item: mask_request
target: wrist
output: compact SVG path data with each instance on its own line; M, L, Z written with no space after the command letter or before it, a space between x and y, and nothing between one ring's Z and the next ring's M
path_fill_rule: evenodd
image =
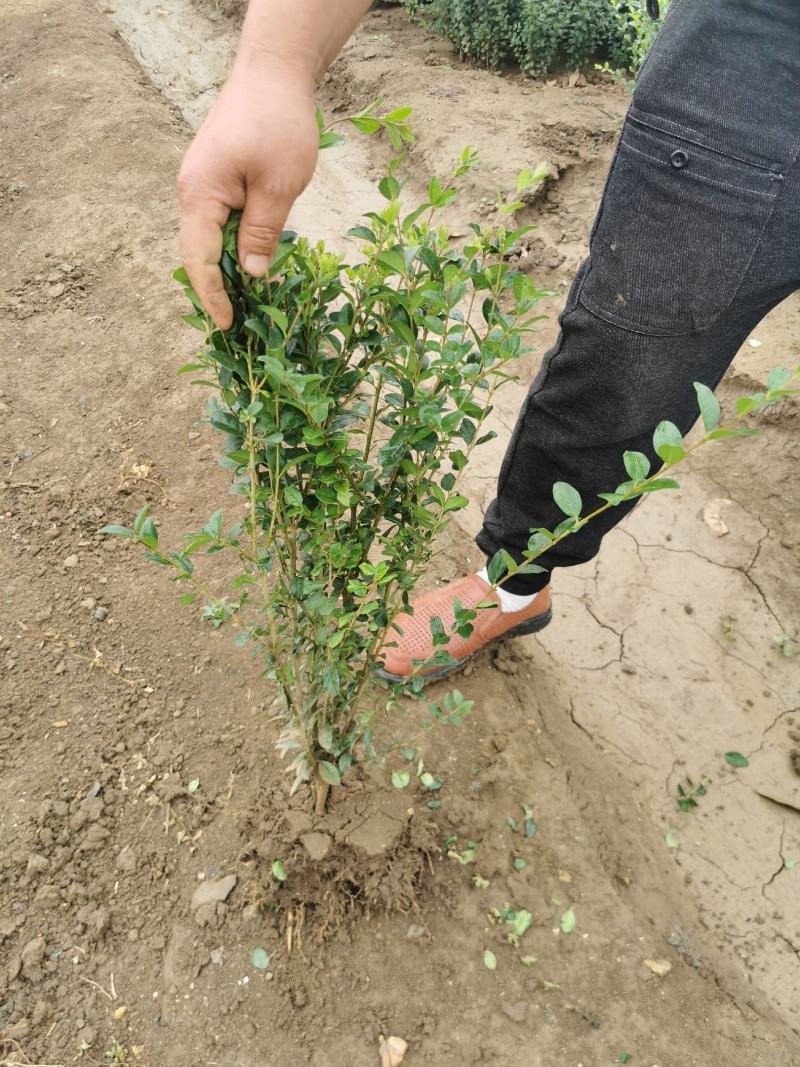
M312 52L277 52L262 42L243 35L233 66L231 77L241 76L249 80L256 79L260 80L279 81L283 88L306 95L313 96L318 76L319 60Z

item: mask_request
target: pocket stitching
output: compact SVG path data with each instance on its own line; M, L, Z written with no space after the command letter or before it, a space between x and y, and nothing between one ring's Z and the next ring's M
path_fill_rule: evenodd
M737 155L725 149L716 147L701 139L702 135L692 128L684 126L671 120L662 119L631 104L627 117L629 121L659 133L678 138L720 156L766 172L778 175L782 178L786 164L762 157L755 159Z
M752 189L747 189L693 172L686 171L685 178L710 184L720 187L731 189L737 192L762 197L768 200L776 198L777 193L777 187L768 191L763 191ZM670 167L669 163L637 148L622 140L621 146L661 166ZM735 157L724 157L732 159Z

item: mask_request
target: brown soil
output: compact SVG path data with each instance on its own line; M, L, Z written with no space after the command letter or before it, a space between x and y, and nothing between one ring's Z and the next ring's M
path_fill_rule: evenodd
M173 287L176 165L231 50L234 29L213 6L121 0L98 10L86 0L19 0L0 15L0 96L5 123L0 168L0 326L5 373L0 388L0 547L4 590L0 628L0 1063L345 1067L377 1064L380 1034L407 1039L409 1066L602 1067L630 1050L634 1067L791 1067L800 1063L795 1007L800 990L799 868L800 786L790 758L800 724L799 660L781 656L773 637L798 634L797 411L788 406L769 417L765 435L695 464L680 495L654 499L608 539L598 563L560 577L556 621L543 635L485 652L459 684L478 707L460 730L430 736L423 757L445 782L436 812L422 795L387 789L387 771L376 768L315 823L272 751L269 689L226 635L204 630L135 551L97 537L97 528L153 501L166 536L191 527L228 497L197 395L173 374L192 349ZM440 170L469 141L487 161L471 183L459 217L488 206L521 166L548 159L555 175L545 197L524 212L538 227L527 259L540 282L562 290L582 252L626 99L616 86L530 83L457 66L446 47L389 10L370 16L326 85L326 107L361 105L378 92L418 110L417 170ZM370 205L383 148L354 139L327 158L297 213L296 225L334 240ZM449 580L476 562L473 533L524 386L508 390L495 416L500 434L470 476L471 509L451 534L429 582ZM738 359L723 395L761 380L765 366L797 360L797 301L771 315ZM536 920L516 950L487 914L507 905L530 910ZM678 813L674 790L687 774L713 780L694 813ZM530 839L509 828L531 804L538 830ZM703 517L711 501L730 531L720 538ZM750 767L734 772L721 757L729 749L750 755ZM574 906L575 932L561 933L560 916ZM469 840L477 844L474 864L457 862ZM250 960L260 947L272 957L264 970ZM484 948L497 954L497 971L484 968ZM271 874L276 858L287 868L284 884ZM663 844L668 827L678 836L677 851Z

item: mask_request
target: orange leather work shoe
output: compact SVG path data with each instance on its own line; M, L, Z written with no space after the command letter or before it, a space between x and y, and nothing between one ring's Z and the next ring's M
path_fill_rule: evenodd
M442 678L457 671L487 643L502 638L537 632L551 622L552 614L549 585L539 592L530 605L521 611L502 613L497 593L476 573L412 600L413 614L400 614L393 625L401 631L390 634L379 655L383 662L376 674L388 682L397 683L406 680L414 671L414 661L427 661L439 648L454 658L457 663L423 670L419 674L428 681ZM470 637L464 638L452 632L455 619L454 600L459 601L462 608L473 609L480 603L494 601L497 607L478 609ZM451 637L446 645L434 646L429 622L435 617L441 619L445 633Z

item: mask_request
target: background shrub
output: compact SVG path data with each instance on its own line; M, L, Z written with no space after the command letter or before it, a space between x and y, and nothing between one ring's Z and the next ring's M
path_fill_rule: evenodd
M433 27L448 37L460 53L493 68L516 59L515 43L522 24L522 0L432 0L430 7Z
M493 69L511 61L532 76L541 77L558 68L574 69L596 59L605 61L611 70L619 68L637 70L658 28L642 10L638 0L402 0L412 15L425 13L429 26L448 37L459 52Z

